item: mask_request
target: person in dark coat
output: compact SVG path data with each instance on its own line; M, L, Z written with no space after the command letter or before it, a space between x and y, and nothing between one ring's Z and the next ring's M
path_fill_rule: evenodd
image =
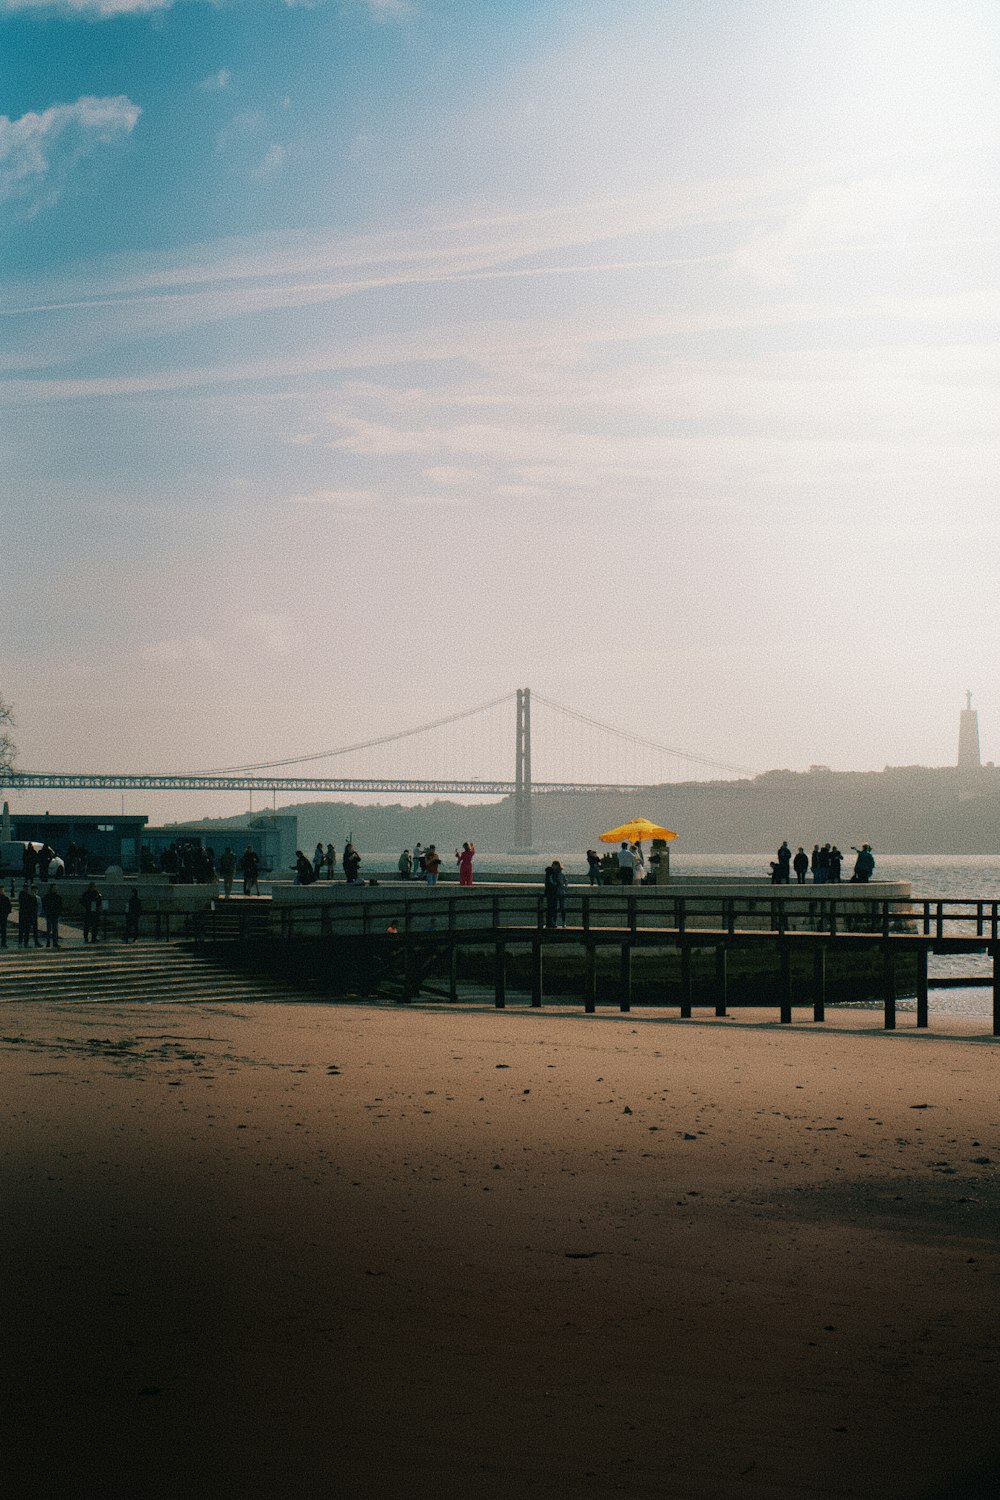
M0 948L7 948L7 925L12 909L12 903L6 892L0 887Z
M859 883L869 883L875 867L875 860L870 843L865 843L859 851L856 846L852 846L853 851L858 855L854 865L853 880Z
M344 850L342 860L347 882L351 884L357 883L361 857L352 842L348 842Z
M41 946L38 930L38 914L39 904L38 897L32 886L25 882L18 897L18 925L19 947L26 948L30 945L30 941L33 936L35 948Z
M51 884L41 899L41 908L46 921L45 947L59 948L60 944L59 933L59 922L63 905L62 896L53 884Z
M839 883L841 879L841 873L843 857L842 851L834 844L830 848L828 860L828 878L830 882Z
M139 923L142 912L142 904L137 889L133 888L131 892L126 906L123 939L125 943L137 941L139 934Z
M97 943L98 939L100 916L103 909L103 897L93 879L81 897L81 904L83 911L83 942Z
M790 871L792 856L788 842L784 840L777 853L777 861L780 872L780 877L778 883L790 883Z
M586 854L588 869L588 884L592 886L601 886L603 882L601 867L601 859L595 849L587 849Z
M803 847L799 846L792 862L798 883L805 883L806 877L810 864L809 856L805 852Z
M546 927L553 928L558 926L565 927L566 909L566 896L568 881L559 861L553 861L545 870L544 892L546 907Z

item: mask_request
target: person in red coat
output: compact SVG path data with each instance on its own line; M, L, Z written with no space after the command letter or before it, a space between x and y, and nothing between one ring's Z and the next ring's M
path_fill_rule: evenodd
M474 845L465 841L461 851L456 850L456 857L459 869L459 886L473 886L473 860L475 853Z

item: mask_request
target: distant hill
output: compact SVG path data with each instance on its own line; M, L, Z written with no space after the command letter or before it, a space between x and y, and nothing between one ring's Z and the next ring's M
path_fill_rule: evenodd
M815 767L805 774L778 769L747 780L658 785L632 797L540 794L533 799L533 843L539 851L587 848L600 832L640 813L677 831L682 840L676 853L756 853L776 848L784 838L794 846L835 841L843 850L867 840L882 854L1000 854L1000 771L990 765L972 773L951 768L891 767L881 772L844 773ZM433 842L449 850L470 838L482 852L506 852L513 844L513 803L511 798L470 807L442 800L417 807L359 805L341 802L309 802L281 810L298 816L299 846L310 850L317 841L334 842L339 850L350 833L361 849L385 851ZM217 821L220 828L246 827L247 817Z

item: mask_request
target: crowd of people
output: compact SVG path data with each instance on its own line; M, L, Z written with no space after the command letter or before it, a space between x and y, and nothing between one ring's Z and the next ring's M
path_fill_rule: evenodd
M790 884L793 871L796 883L805 884L810 873L815 883L837 883L841 881L845 856L835 843L815 844L811 854L806 853L804 846L799 846L793 856L790 846L785 840L777 851L777 859L771 862L771 879L773 884ZM850 879L851 883L868 883L874 871L875 861L871 844L865 843L861 846L850 846L856 857Z

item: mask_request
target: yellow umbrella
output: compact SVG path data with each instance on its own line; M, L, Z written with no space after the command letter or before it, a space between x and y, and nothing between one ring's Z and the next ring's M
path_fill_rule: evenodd
M646 818L637 817L617 828L600 835L600 841L611 843L626 841L631 843L653 840L671 841L678 837L677 833L654 824Z

